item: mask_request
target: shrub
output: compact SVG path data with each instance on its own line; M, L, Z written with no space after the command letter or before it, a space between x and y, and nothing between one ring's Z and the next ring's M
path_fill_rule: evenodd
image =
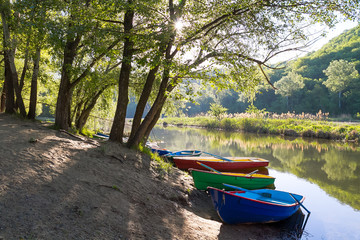
M330 137L330 132L324 132L323 130L320 130L316 131L316 136L319 138L325 139L329 139Z
M296 131L292 129L285 129L284 131L284 135L287 136L292 136L296 137L299 136L299 133Z
M222 128L226 130L233 130L237 129L236 123L233 119L225 118L227 119L223 119L220 123Z
M226 113L228 109L219 104L215 103L211 103L210 106L210 110L207 112L212 116L213 116L218 119L220 120Z
M302 135L304 137L315 137L316 135L314 131L310 129L308 129L304 131L303 130Z
M346 136L346 140L355 141L353 140L358 140L359 138L359 133L355 130L351 130Z

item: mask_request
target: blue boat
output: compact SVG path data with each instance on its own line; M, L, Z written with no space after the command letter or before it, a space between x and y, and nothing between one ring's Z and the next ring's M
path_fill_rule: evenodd
M224 185L238 190L236 191L228 191L217 189L212 187L208 187L208 190L211 196L213 204L219 216L223 222L230 224L255 223L265 223L281 221L293 215L297 211L304 200L304 197L300 195L282 191L267 189L249 190L225 184Z
M109 139L109 135L104 134L99 132L95 133L97 134L93 134L93 137L97 138L104 139L108 140Z
M148 148L154 153L156 153L160 156L163 156L167 154L172 153L170 150L162 148L159 147L157 143L153 142L148 142L144 145Z
M109 135L99 132L98 132L95 134L103 137L109 138Z
M202 151L198 150L181 150L183 151L172 152L166 155L166 157L171 158L175 157L188 156L200 156L202 153Z
M166 149L154 148L150 148L153 153L158 153L159 156L163 156L171 153L171 151Z

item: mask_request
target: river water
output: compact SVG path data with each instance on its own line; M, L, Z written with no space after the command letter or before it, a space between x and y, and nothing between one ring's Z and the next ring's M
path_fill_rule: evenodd
M265 158L270 161L268 169L269 175L276 177L275 184L275 189L300 194L305 196L304 206L311 212L301 239L347 240L360 239L360 145L342 143L325 140L294 138L285 138L280 136L261 135L235 132L212 131L202 129L169 127L165 128L157 127L151 133L150 138L157 141L159 145L172 151L191 149L200 150L222 156L244 156Z

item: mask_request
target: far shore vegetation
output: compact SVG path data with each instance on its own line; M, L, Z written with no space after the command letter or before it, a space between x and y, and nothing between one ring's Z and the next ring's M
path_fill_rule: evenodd
M329 119L329 114L319 111L316 115L305 113L297 114L288 112L280 114L268 112L264 109L260 110L251 105L245 113L227 114L226 109L219 106L215 106L206 114L200 115L193 117L171 117L163 118L158 122L164 125L169 124L169 125L184 126L201 127L211 129L220 129L228 131L240 131L267 134L272 134L299 137L305 137L318 138L342 141L359 142L360 134L360 122L340 122Z

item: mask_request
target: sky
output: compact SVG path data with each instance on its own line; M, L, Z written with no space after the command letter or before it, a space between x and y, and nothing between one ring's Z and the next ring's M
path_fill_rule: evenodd
M321 48L322 46L328 42L333 38L341 34L346 30L356 27L358 24L357 22L347 21L346 22L340 23L335 26L335 28L331 29L328 33L326 37L320 40L314 45L314 49L312 50L317 50Z
M327 35L316 42L304 52L289 52L285 53L278 57L273 59L271 62L274 63L281 62L299 57L306 55L309 52L315 51L321 48L324 44L328 43L331 39L341 34L346 30L356 27L358 24L358 22L346 21L336 25L333 29L329 30Z

